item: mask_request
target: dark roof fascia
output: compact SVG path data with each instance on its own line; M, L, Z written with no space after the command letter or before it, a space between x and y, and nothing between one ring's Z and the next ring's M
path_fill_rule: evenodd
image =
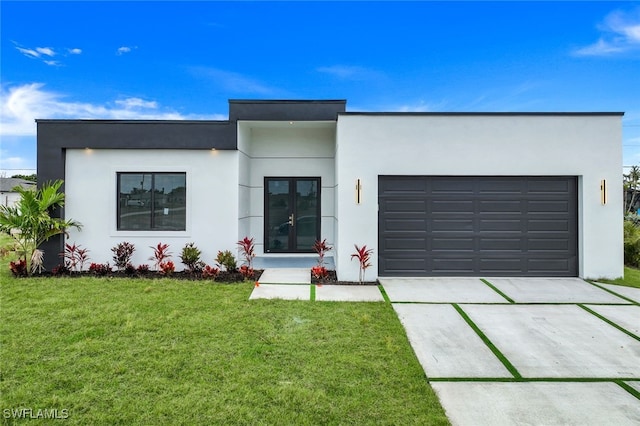
M346 110L346 100L229 100L229 119L232 121L244 120L253 121L333 121L337 120L337 115Z
M356 116L360 115L381 116L624 116L625 112L352 112L351 111L338 113L339 116L347 116L351 115Z
M233 150L237 149L236 140L236 125L228 121L138 120L46 120L38 119L38 150L48 147L57 149L74 148L113 149L208 149Z
M57 123L61 122L76 123L104 123L127 124L181 124L203 123L215 125L217 124L222 125L226 125L230 124L230 120L150 120L128 119L35 119L35 123Z
M259 100L251 99L229 99L228 103L239 103L262 104L275 104L292 103L299 104L297 103L305 104L321 103L336 104L346 104L347 100L345 99L321 99L317 100L297 99L257 99Z

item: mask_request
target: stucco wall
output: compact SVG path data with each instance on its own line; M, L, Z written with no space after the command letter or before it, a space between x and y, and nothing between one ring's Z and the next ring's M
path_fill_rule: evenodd
M334 198L335 183L334 179L335 123L296 123L291 125L287 122L279 123L240 122L239 127L239 136L238 147L241 159L241 174L248 184L241 186L241 207L239 213L243 227L248 232L240 237L247 235L254 238L256 243L256 253L260 255L264 254L264 177L321 177L321 238L326 238L329 244L333 244L335 219Z
M202 252L202 258L207 264L212 264L218 250L235 250L237 238L238 208L238 151L181 150L90 150L68 149L66 155L65 188L66 196L66 217L80 221L83 226L82 231L73 230L67 240L81 245L90 250L91 262L113 264L111 248L123 241L131 242L137 247L132 260L135 265L144 263L152 265L153 261L147 260L154 253L150 247L160 242L169 244L177 270L182 268L179 257L182 247L189 242L194 242ZM116 231L116 209L117 203L116 172L186 172L187 200L186 231Z
M339 219L336 259L340 280L356 280L358 275L357 263L349 261L355 243L375 249L372 267L367 270L367 279L377 278L378 228L377 184L379 175L501 175L506 176L567 175L579 177L579 271L581 277L620 277L623 273L622 230L622 150L621 117L613 115L387 115L345 114L339 116L337 129L336 182L340 189L337 195L336 215ZM600 201L600 182L606 180L608 188L608 203L603 206ZM355 179L362 181L362 203L355 204Z

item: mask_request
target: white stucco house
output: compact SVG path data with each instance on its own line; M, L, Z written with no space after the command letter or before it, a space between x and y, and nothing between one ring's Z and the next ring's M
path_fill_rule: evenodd
M186 242L195 242L207 263L212 263L218 250L235 250L237 241L245 236L255 237L258 258L310 256L312 242L325 238L335 249L331 252L339 280L357 280L358 264L350 259L355 244L374 249L373 264L367 272L367 280L383 276L537 276L621 277L623 273L622 228L622 113L374 113L346 112L346 101L229 101L229 120L217 121L43 120L38 120L38 181L65 179L66 207L60 214L83 223L82 231L71 231L68 239L90 249L93 262L109 262L110 248L125 240L138 246L133 263L149 263L150 246L161 242L170 244L176 257ZM62 238L45 244L47 265L57 265Z

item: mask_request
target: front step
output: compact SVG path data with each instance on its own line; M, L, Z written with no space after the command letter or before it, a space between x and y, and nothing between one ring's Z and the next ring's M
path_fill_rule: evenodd
M310 269L306 268L269 268L264 270L259 280L259 284L311 284L311 278Z

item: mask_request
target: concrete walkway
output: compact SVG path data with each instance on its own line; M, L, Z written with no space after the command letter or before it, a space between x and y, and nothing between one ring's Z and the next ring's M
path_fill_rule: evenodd
M453 425L605 425L640 425L640 289L590 283L574 278L448 278L392 279L380 278L381 282L406 331L417 357Z
M271 268L264 271L250 296L250 300L261 299L304 300L344 302L383 302L384 298L377 286L312 285L309 268Z

